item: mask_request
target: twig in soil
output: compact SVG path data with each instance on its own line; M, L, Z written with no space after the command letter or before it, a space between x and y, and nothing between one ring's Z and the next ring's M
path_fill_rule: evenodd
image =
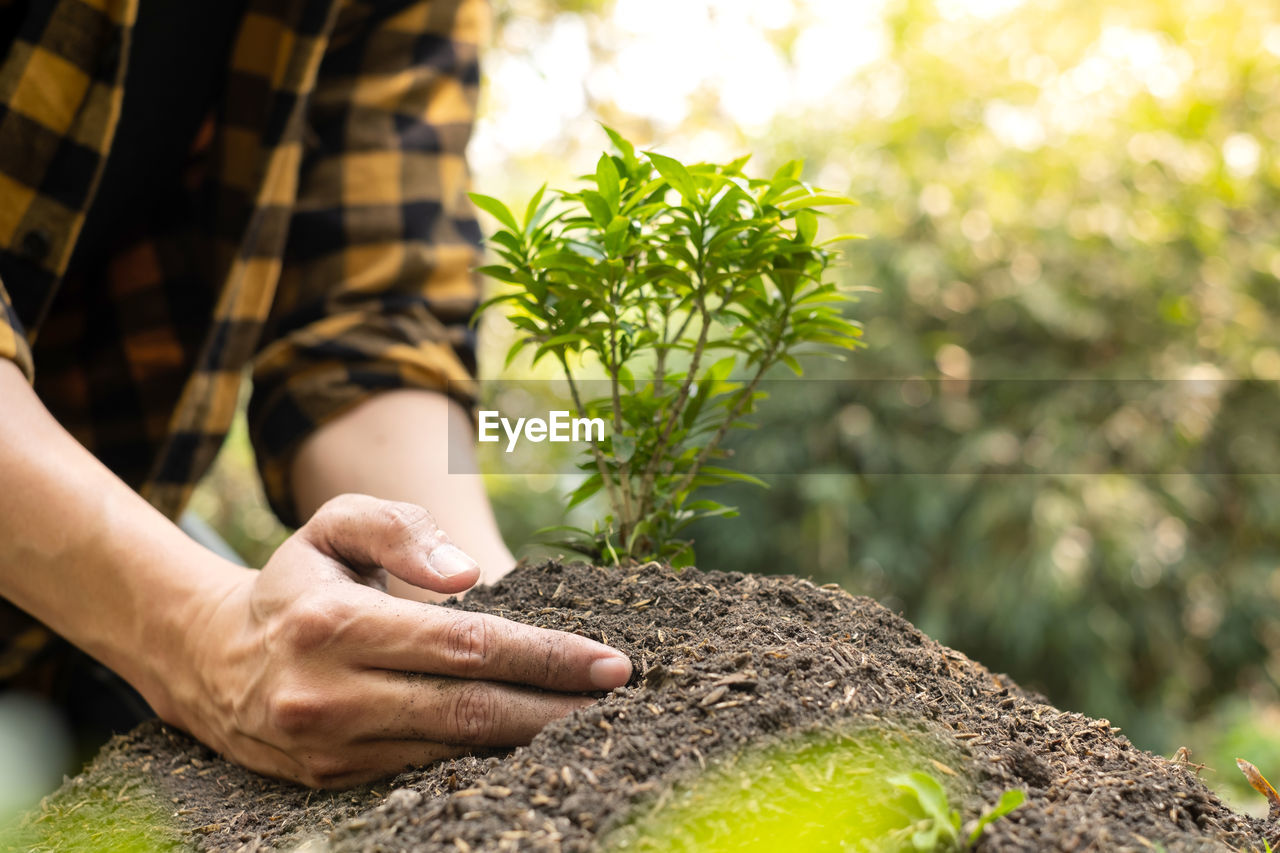
M1191 760L1191 752L1189 748L1185 746L1180 746L1175 752L1171 760L1174 763L1185 768L1189 768L1194 770L1196 776L1199 777L1201 772L1206 769L1206 765L1201 763L1196 763Z

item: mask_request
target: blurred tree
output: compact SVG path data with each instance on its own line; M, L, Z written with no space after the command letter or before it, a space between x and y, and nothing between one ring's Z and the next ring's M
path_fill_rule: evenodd
M768 525L702 528L698 550L705 567L807 572L889 600L932 634L1074 708L1109 717L1146 745L1165 749L1179 719L1204 714L1222 694L1243 690L1272 701L1280 668L1280 409L1275 382L1280 376L1280 163L1274 153L1280 134L1280 9L1246 4L1118 2L1017 4L988 18L958 13L955 4L895 4L885 18L892 48L859 76L859 86L893 96L848 113L804 116L780 123L769 140L773 158L804 156L824 183L839 169L864 205L857 227L871 238L853 250L851 282L877 288L858 308L870 349L824 378L889 381L814 384L784 405L769 405L751 452L772 441L796 444L802 453L771 493L736 492L727 500Z

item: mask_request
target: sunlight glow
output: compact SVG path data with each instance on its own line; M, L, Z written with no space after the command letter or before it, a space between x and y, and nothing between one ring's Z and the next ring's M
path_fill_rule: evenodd
M682 125L695 107L712 103L733 125L748 132L760 132L781 114L818 107L846 111L875 101L867 92L858 97L852 84L854 74L885 56L888 42L882 19L886 0L850 3L845 0L617 0L611 16L593 42L581 22L566 14L548 24L518 20L507 25L503 44L492 49L487 66L488 102L470 154L477 171L499 168L506 157L534 154L583 127L592 102L611 103L624 114L652 123L659 132ZM787 33L795 35L788 48L783 45Z
M675 154L700 159L732 149L744 135L760 134L780 119L804 119L811 127L827 117L847 124L861 114L883 119L897 109L903 93L887 57L886 0L617 0L608 19L591 32L577 16L565 14L544 22L518 17L506 26L503 44L493 47L487 65L487 101L470 154L477 172L500 171L512 157L548 155L562 162L578 153L571 141L593 132L597 104L606 104L663 136L686 124L693 113L720 113L719 129L670 143ZM1052 143L1056 137L1088 131L1143 93L1163 100L1178 97L1196 71L1190 56L1164 33L1110 24L1076 64L1060 70L1051 58L1028 48L1016 56L1010 71L1040 91L1031 103L992 102L980 120L1000 144L1030 152ZM944 20L985 21L1018 9L1026 0L938 0ZM1244 176L1258 169L1258 158L1246 140L1236 140L1223 152L1231 173ZM949 51L949 39L965 37L962 29L939 32L939 53ZM1273 29L1261 35L1269 50L1280 51L1280 35ZM572 162L574 171L591 164Z

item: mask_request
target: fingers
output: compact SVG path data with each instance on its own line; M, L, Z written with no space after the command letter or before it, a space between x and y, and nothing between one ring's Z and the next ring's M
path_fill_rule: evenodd
M488 747L512 747L528 744L547 724L594 703L590 698L553 693L498 683L457 679L409 677L400 673L371 673L362 685L371 707L383 709L377 716L351 721L350 730L368 740L423 740L455 746Z
M426 510L413 504L381 500L363 495L344 495L325 504L298 533L324 554L361 574L381 568L413 585L445 594L459 593L475 585L480 573L477 563L449 541Z
M525 625L486 614L466 612L400 599L354 584L344 584L339 595L326 588L314 595L300 590L277 616L269 647L287 661L314 660L331 669L335 664L357 669L379 669L523 684L549 690L576 692L611 689L626 684L633 670L627 656L609 646L572 634Z
M312 778L299 780L313 787L333 789L345 788L394 775L413 767L427 765L435 762L468 754L472 749L417 740L377 740L352 745L340 758L331 758L324 752L302 757L302 764Z
M511 747L527 744L548 724L592 703L590 699L489 682L415 676L371 670L346 675L344 690L296 690L284 693L271 703L262 725L240 731L230 745L233 759L260 772L317 787L339 787L395 773L410 764L423 764L459 755L477 747Z
M624 685L631 676L631 661L621 652L585 637L521 624L490 615L457 611L389 598L366 610L358 624L349 625L349 646L355 653L354 663L373 668L521 684L557 691L572 692L607 690Z
M414 739L399 740L389 739L371 740L342 744L333 739L328 746L297 750L292 754L258 739L245 736L237 739L232 757L237 762L263 774L293 781L315 788L339 789L397 774L410 767L424 765L467 754L472 748Z

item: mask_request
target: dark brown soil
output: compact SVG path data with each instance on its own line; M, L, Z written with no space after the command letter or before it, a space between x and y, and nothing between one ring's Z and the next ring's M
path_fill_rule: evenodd
M145 849L258 850L307 843L307 850L359 851L590 850L638 804L659 802L664 789L740 751L799 731L845 726L876 727L940 744L938 754L959 763L977 782L954 802L967 822L1013 787L1027 790L1027 803L986 830L979 851L1260 850L1274 827L1231 811L1187 768L1135 748L1107 722L1063 711L927 637L873 601L800 580L686 570L678 575L654 566L622 571L554 564L522 568L491 589L479 590L458 606L585 635L622 648L636 661L633 684L547 729L529 746L499 757L470 757L408 772L389 782L335 794L314 792L256 777L227 763L181 734L153 724L111 744L88 770L47 799L15 844L66 848L80 836L91 837L100 850L146 828Z

